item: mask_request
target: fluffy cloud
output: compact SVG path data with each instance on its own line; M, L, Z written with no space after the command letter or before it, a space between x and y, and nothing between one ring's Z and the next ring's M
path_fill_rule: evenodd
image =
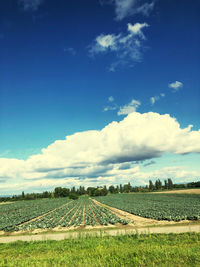
M143 44L145 37L142 31L145 28L149 26L147 23L136 23L133 25L130 23L128 23L127 28L127 34L123 34L121 33L117 35L115 34L102 34L96 37L92 45L90 46L89 53L93 56L100 53L112 52L117 59L112 63L110 67L110 71L115 71L116 68L121 65L128 65L132 66L133 62L137 62L141 61L142 56Z
M141 105L140 101L139 101L132 99L132 101L127 105L123 105L125 106L120 107L120 109L117 114L120 115L126 115L136 111L137 108Z
M154 7L154 2L156 1L151 1L145 0L147 1L141 0L101 0L100 2L102 3L113 4L115 8L116 18L116 20L121 20L127 17L133 16L140 13L141 14L148 16L153 9Z
M183 88L183 83L179 81L175 81L175 82L169 84L168 87L173 89L174 92L177 92L182 86Z
M147 23L141 23L143 24L139 23L135 23L133 26L131 23L128 23L128 29L131 34L131 35L135 36L138 35L143 39L145 39L143 32L142 34L142 29L149 26Z
M10 184L12 180L21 179L25 184L33 181L36 186L42 181L53 185L58 183L52 181L62 180L66 185L69 180L68 186L74 183L77 185L88 183L100 184L105 183L116 183L120 181L125 181L133 177L137 177L138 181L150 176L159 177L185 177L189 173L179 169L162 172L163 176L159 173L154 172L150 173L142 172L137 164L141 161L158 157L170 152L175 154L200 153L200 131L191 131L191 125L186 128L182 129L176 119L167 114L163 115L151 112L142 114L137 112L133 112L119 122L114 121L101 130L79 132L69 136L64 140L58 140L42 150L41 154L37 154L30 157L26 160L0 158L0 179L2 182L0 188L5 188L5 180ZM195 171L194 175L198 175Z
M34 11L38 10L39 6L45 1L43 0L19 0L19 4L22 6L25 11Z

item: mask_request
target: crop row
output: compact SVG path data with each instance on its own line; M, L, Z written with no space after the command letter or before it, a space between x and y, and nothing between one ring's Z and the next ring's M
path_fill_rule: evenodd
M61 207L39 218L36 218L36 220L28 222L24 224L20 225L15 228L15 230L30 230L37 229L42 228L40 229L49 228L54 228L60 225L65 226L67 226L70 222L71 219L74 214L74 211L77 207L77 202L75 205L74 201L70 201L68 205L61 206ZM63 222L64 220L64 224Z
M18 225L33 219L36 217L41 216L41 215L51 211L69 202L70 200L65 198L61 198L59 199L45 199L39 200L21 201L13 203L2 205L0 207L0 230L8 231L13 230Z
M94 204L94 202L93 201L92 208L93 210L95 215L102 226L103 225L114 224L118 223L123 224L128 224L129 222L129 221L122 219L117 216L113 213L107 209L98 205Z
M148 218L152 218L154 219L161 220L178 221L187 219L190 220L200 220L200 195L192 195L168 194L142 194L134 193L132 194L115 194L104 196L96 197L95 199L102 203L125 211L133 214Z
M9 204L13 206L11 210L9 205L8 208L8 213L4 207L4 218L8 218L3 223L3 219L1 222L1 229L5 231L15 230L16 231L22 230L24 231L36 229L41 229L61 227L76 227L82 225L87 226L89 225L94 226L99 224L102 225L115 224L117 223L126 224L129 222L122 219L117 216L109 210L98 205L92 200L87 197L83 197L77 200L61 199L59 200L61 201L55 200L55 203L51 201L50 202L41 200L32 202L30 201L24 201L19 204L16 207L15 204Z

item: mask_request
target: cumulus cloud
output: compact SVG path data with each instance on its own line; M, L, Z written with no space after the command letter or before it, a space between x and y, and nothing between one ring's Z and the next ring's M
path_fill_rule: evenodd
M151 105L154 105L156 101L161 100L159 99L165 97L165 94L164 93L160 93L162 94L151 97L150 98Z
M146 1L142 0L101 0L100 2L103 4L110 4L114 5L115 8L116 20L120 20L119 21L127 17L133 16L137 14L142 14L146 16L148 16L153 9L154 7L155 1L151 1L147 0Z
M183 88L183 83L179 81L177 81L170 83L168 86L168 87L173 89L174 92L180 91L179 90L182 86Z
M120 33L119 35L113 34L101 34L95 38L94 43L89 47L89 52L91 56L95 56L97 54L104 54L109 52L113 54L115 58L114 62L110 66L110 71L114 71L118 66L127 65L132 66L133 63L141 61L143 48L143 43L146 38L142 31L145 28L149 26L147 23L136 23L133 25L130 23L128 23L127 28L127 34Z
M196 131L191 131L192 125L182 129L176 119L167 114L163 115L151 112L142 114L134 111L119 122L113 121L101 130L97 130L80 132L67 136L65 140L58 140L42 150L40 154L33 155L26 160L0 158L0 177L1 183L0 188L5 188L7 183L20 179L24 183L33 181L37 185L42 181L46 181L47 185L50 180L52 184L60 184L52 181L63 180L67 187L67 181L69 181L69 185L74 182L77 184L84 184L84 181L90 183L92 179L98 183L109 183L130 179L130 177L137 177L138 181L149 175L158 175L155 177L162 177L161 173L152 172L148 174L141 171L138 162L159 157L167 153L171 153L183 155L190 153L200 153L200 130ZM170 172L163 171L163 177L184 177L189 173L179 169L170 169ZM168 173L172 175L174 170L174 176L168 176Z
M19 0L19 4L23 7L24 11L37 11L40 5L43 4L44 0Z
M117 114L120 115L126 115L136 111L136 110L141 104L141 102L134 99L132 99L132 101L128 104L121 107L120 108L120 109Z

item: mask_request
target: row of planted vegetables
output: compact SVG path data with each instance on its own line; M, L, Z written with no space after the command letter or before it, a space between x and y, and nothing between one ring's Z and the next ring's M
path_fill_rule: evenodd
M158 220L178 221L185 220L200 220L200 195L182 194L164 194L142 193L135 194L114 194L101 197L96 197L97 200L102 203L125 211L133 214L147 218L152 218Z
M83 197L77 200L71 200L67 198L53 199L38 200L30 201L23 201L10 204L1 205L0 210L0 230L9 231L29 230L40 229L52 228L59 227L69 227L73 226L76 227L82 225L86 226L91 225L93 226L98 225L106 225L119 223L122 224L127 224L128 221L120 218L113 213L109 210L98 205L93 201L87 197Z

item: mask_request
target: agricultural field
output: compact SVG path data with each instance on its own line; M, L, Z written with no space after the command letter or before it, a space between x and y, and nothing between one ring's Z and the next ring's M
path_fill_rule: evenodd
M21 201L0 205L0 231L8 232L11 231L32 231L36 229L73 229L89 227L96 227L116 225L120 226L131 223L133 219L123 215L101 204L104 204L132 214L147 218L158 220L178 221L185 220L200 220L200 195L182 194L152 194L136 193L134 194L112 194L105 196L92 198L86 197L81 197L77 200L72 200L68 198L46 199L25 201Z
M144 194L140 193L134 194L114 194L105 196L95 197L96 200L102 203L110 206L142 217L155 219L158 220L179 221L184 220L200 220L200 195L182 194Z
M10 204L1 205L0 210L0 230L5 231L24 231L38 229L52 229L58 227L73 227L84 226L113 225L118 223L121 224L128 224L128 221L121 218L116 215L107 209L98 205L93 201L87 197L83 197L77 200L71 200L67 198L51 199L40 200L26 201L22 201Z

